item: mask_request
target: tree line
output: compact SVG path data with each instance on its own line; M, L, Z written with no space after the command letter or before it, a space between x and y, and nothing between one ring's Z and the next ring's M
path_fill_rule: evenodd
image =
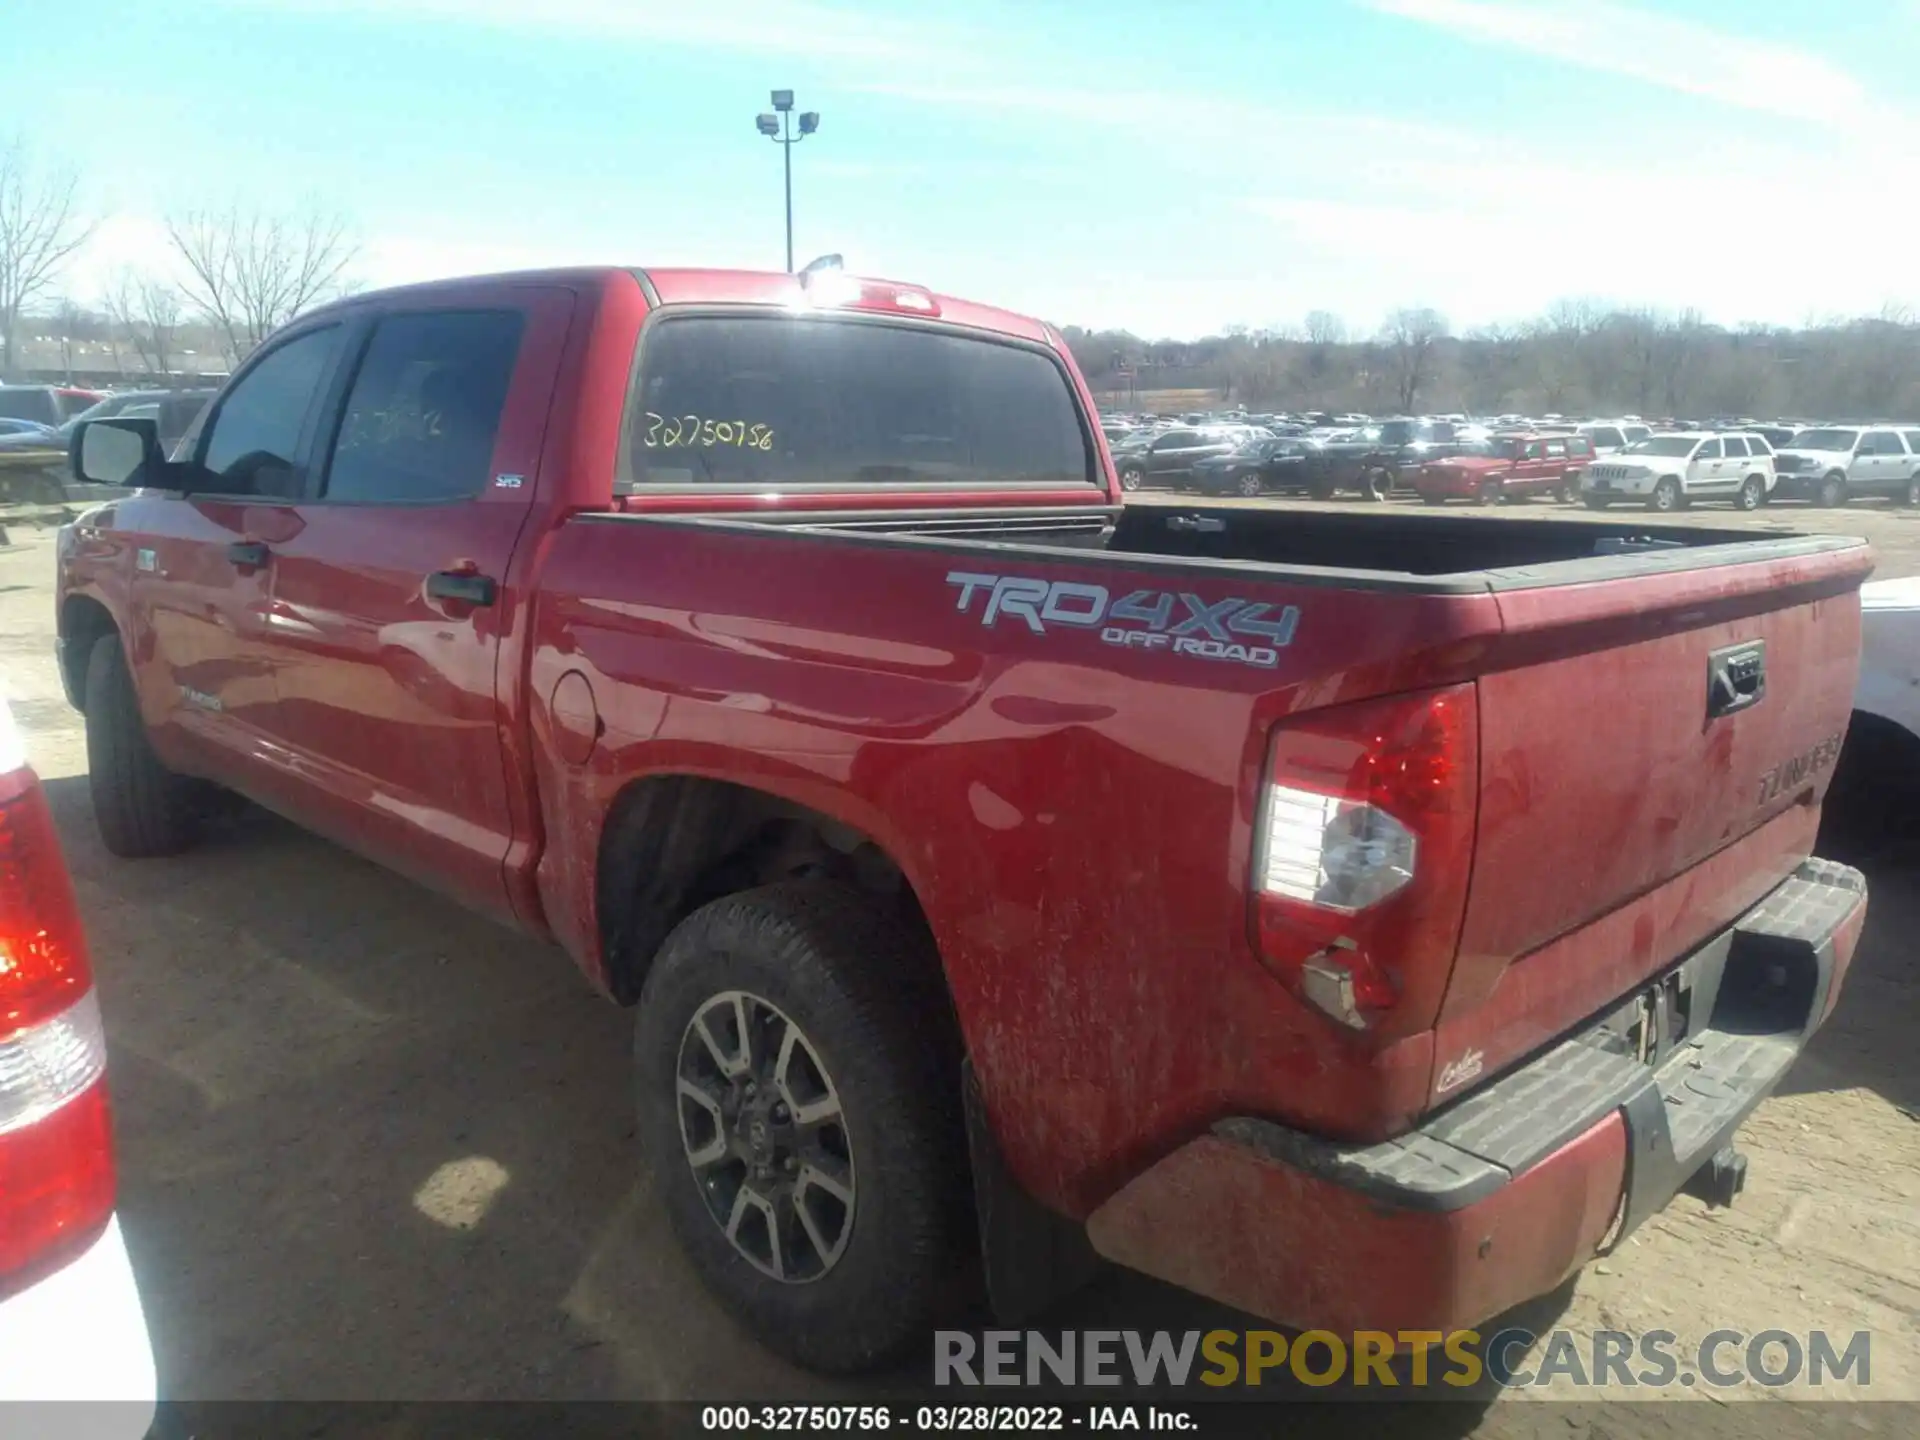
M1397 309L1371 334L1354 335L1340 317L1325 311L1311 312L1300 325L1253 330L1240 326L1196 341L1147 341L1127 332L1067 328L1066 337L1095 394L1107 408L1135 408L1163 391L1203 391L1246 408L1404 413L1635 414L1650 417L1920 418L1920 324L1904 309L1890 306L1877 316L1810 322L1798 327L1712 324L1693 311L1667 312L1569 298L1532 321L1477 327L1456 335L1443 316L1427 308Z
M122 268L92 305L82 304L62 289L76 259L95 238L102 217L87 207L75 169L38 156L22 138L0 142L0 377L16 378L22 324L33 316L69 349L76 340L101 340L153 377L174 373L188 349L204 355L209 347L230 367L294 315L349 290L358 243L346 218L314 204L286 214L238 203L183 208L165 218L166 245L143 263Z
M1135 408L1162 391L1205 391L1221 404L1260 409L1402 412L1637 414L1652 417L1920 418L1920 322L1897 307L1872 317L1815 321L1798 327L1712 324L1690 309L1671 313L1569 298L1534 320L1455 331L1431 308L1397 308L1375 330L1356 332L1331 311L1313 310L1297 326L1243 327L1194 341L1145 340L1128 332L1065 327L1066 337L1097 396L1110 408ZM345 217L314 204L289 215L237 204L188 207L168 216L160 252L115 274L91 306L78 303L61 286L99 226L72 168L45 160L19 138L0 143L0 375L13 379L22 321L31 315L63 342L104 339L126 366L159 377L175 372L186 352L216 352L231 366L295 314L350 290L359 244Z

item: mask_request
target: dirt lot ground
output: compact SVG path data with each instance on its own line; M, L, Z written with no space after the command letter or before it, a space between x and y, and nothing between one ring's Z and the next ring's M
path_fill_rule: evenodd
M0 672L62 825L94 945L109 1032L122 1161L122 1210L157 1345L163 1394L180 1399L860 1399L925 1375L834 1385L791 1371L742 1338L707 1300L665 1232L636 1152L627 1096L628 1016L591 995L564 960L260 812L244 813L193 855L130 865L103 853L88 810L81 724L60 698L51 652L51 533L17 528L0 557ZM1920 973L1913 947L1920 907L1912 853L1880 867L1867 934L1840 1012L1745 1133L1752 1178L1741 1205L1717 1213L1686 1197L1527 1319L1577 1328L1670 1329L1691 1340L1717 1328L1873 1331L1871 1397L1920 1400ZM1569 1410L1517 1402L1457 1407L1407 1433L1481 1436L1802 1433L1809 1406L1638 1405L1619 1395ZM1682 522L1864 533L1881 549L1883 574L1920 573L1920 514L1863 505L1848 512L1699 510ZM1248 1322L1134 1276L1114 1275L1047 1324L1176 1329ZM1847 1433L1913 1434L1914 1409L1847 1409ZM1535 504L1514 513L1586 516Z

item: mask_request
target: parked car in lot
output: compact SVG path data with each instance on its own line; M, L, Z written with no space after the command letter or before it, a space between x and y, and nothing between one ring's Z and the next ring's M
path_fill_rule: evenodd
M1920 834L1920 577L1909 576L1869 582L1861 588L1861 655L1858 682L1845 740L1823 815L1820 842L1836 858L1869 857L1890 840Z
M1904 430L1891 426L1867 427L1823 427L1802 431L1775 457L1782 495L1810 499L1825 507L1838 507L1857 495L1880 493L1897 496L1907 505L1920 505L1920 429Z
M66 447L56 429L35 421L0 417L0 453L36 450L62 451Z
M156 1383L151 1345L129 1258L115 1215L116 1180L105 1068L107 1053L84 930L52 815L6 702L0 697L0 1433L143 1437L154 1418ZM92 1402L55 1412L38 1407L56 1402Z
M1303 438L1268 436L1249 438L1229 452L1199 460L1193 468L1192 487L1201 494L1254 496L1279 491L1302 491L1322 500L1333 495L1320 447Z
M1652 429L1643 423L1628 421L1610 422L1592 422L1578 426L1578 432L1586 437L1597 455L1611 455L1651 437Z
M1729 1202L1733 1136L1833 1008L1865 916L1859 875L1809 858L1822 792L1850 708L1867 546L1841 537L1257 507L1128 505L1091 427L1092 400L1056 330L1040 322L891 281L595 268L368 292L305 314L253 352L171 461L146 420L89 421L73 440L80 479L142 489L84 512L57 541L59 670L85 725L95 819L110 852L134 859L191 845L206 781L266 804L566 951L605 995L637 1007L634 1094L649 1184L698 1276L765 1344L810 1367L851 1371L923 1350L978 1254L999 1313L1029 1313L1112 1259L1295 1329L1457 1330L1547 1291L1693 1184ZM1633 719L1600 742L1574 687Z
M101 392L66 386L0 384L0 418L26 419L52 427L58 426L103 398Z
M1742 510L1754 510L1765 504L1774 486L1774 457L1765 440L1757 435L1681 432L1656 435L1611 458L1590 465L1582 495L1589 509L1604 509L1618 499L1639 499L1651 510L1673 511L1700 500L1726 499Z
M1425 503L1438 506L1450 499L1468 499L1484 505L1541 495L1568 500L1578 495L1581 473L1594 457L1592 445L1584 435L1498 435L1457 455L1426 462L1410 472L1413 487Z
M1197 465L1211 458L1225 456L1253 437L1245 427L1181 427L1162 431L1114 456L1123 488L1130 491L1146 488L1187 488L1192 484Z
M1322 447L1323 462L1336 488L1354 490L1373 500L1384 500L1399 483L1408 468L1461 452L1473 442L1453 422L1429 418L1399 417L1364 426L1349 437L1328 439Z

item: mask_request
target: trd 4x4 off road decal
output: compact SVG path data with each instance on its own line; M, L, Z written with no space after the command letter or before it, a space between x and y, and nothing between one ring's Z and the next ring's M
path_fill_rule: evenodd
M1155 650L1271 668L1278 664L1279 650L1291 643L1299 616L1298 609L1231 597L1211 601L1187 592L1135 590L1116 600L1100 585L968 572L949 572L946 583L958 588L957 610L971 614L976 596L985 595L979 614L983 626L993 627L1003 619L1024 624L1034 634L1046 634L1049 625L1098 630L1102 642L1128 649Z

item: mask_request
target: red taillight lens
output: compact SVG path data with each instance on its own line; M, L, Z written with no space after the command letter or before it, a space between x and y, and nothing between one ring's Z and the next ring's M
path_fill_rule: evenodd
M1457 947L1471 862L1478 787L1476 691L1468 684L1318 711L1275 730L1256 825L1253 883L1256 941L1264 961L1300 998L1344 1025L1388 1037L1427 1027L1437 1014Z
M92 1239L112 1213L115 1183L105 1082L105 1044L77 905L44 795L30 770L20 767L0 774L0 1296L32 1281L48 1266ZM0 730L12 731L0 709ZM11 735L0 735L0 750L6 749Z

